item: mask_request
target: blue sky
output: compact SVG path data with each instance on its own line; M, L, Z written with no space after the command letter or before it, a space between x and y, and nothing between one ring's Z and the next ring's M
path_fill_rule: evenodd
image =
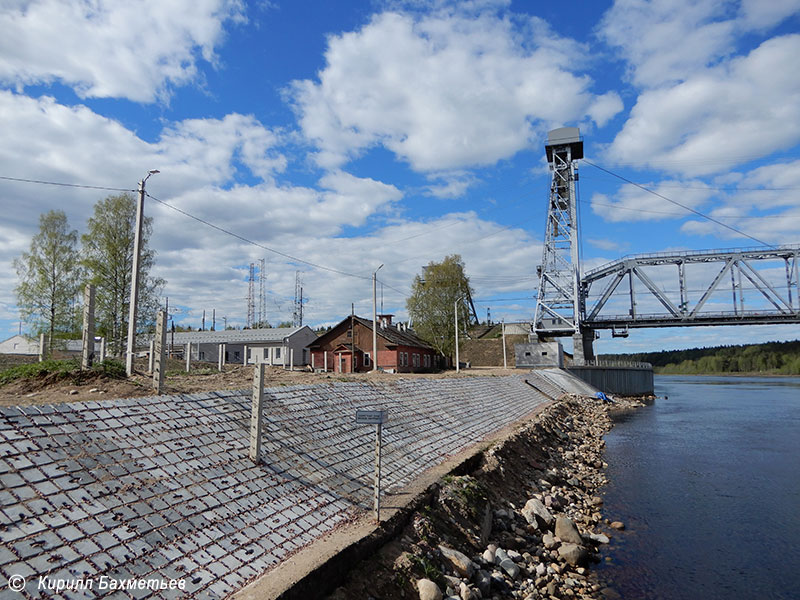
M461 253L475 288L479 316L514 321L532 318L536 265L540 264L549 180L543 145L547 130L578 125L585 139L586 159L771 244L800 243L800 81L795 58L800 55L800 0L633 0L551 3L480 0L469 2L358 2L194 0L113 1L16 0L0 7L0 176L132 189L150 168L162 171L147 182L147 192L183 211L259 244L248 244L149 199L145 211L155 219L152 244L176 321L198 327L204 310L237 325L245 323L248 265L266 258L267 318L274 323L291 319L296 270L302 271L306 324L336 323L355 305L357 314L371 314L371 274L380 264L384 309L405 318L405 295L422 265ZM757 242L702 219L584 163L580 181L583 258L587 269L630 253L750 246ZM61 207L79 232L104 192L0 181L0 199L6 216L0 224L0 339L18 332L13 259L27 249L42 212ZM603 334L596 347L603 353L798 338L798 326L638 330L624 342ZM307 261L295 262L264 247Z

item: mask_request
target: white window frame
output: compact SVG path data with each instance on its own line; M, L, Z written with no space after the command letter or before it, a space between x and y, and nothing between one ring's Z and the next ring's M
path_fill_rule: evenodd
M369 352L365 352L364 355L364 367L370 367L371 365L371 356Z

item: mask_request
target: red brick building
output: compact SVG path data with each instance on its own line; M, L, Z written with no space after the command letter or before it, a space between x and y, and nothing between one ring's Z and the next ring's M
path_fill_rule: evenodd
M371 371L373 367L373 321L356 316L346 318L308 346L313 367L339 373ZM380 315L378 319L377 335L378 367L383 370L397 372L428 372L439 369L439 357L434 349L401 324L391 324L392 315Z

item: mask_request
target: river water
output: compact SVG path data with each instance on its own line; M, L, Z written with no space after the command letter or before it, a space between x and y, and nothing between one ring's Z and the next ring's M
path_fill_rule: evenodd
M772 378L656 376L656 403L621 416L605 439L608 482L604 495L604 516L625 522L626 531L613 533L613 541L603 554L612 560L599 566L600 576L626 599L703 600L800 599L800 378Z

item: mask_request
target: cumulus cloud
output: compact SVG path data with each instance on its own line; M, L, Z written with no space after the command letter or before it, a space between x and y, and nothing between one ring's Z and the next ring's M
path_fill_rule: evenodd
M627 184L620 187L613 198L609 198L606 194L594 193L591 199L592 211L608 222L626 222L651 221L689 217L690 212L634 185ZM716 191L696 181L684 181L666 180L658 183L648 183L642 186L662 196L675 199L682 204L698 210L710 198L715 195Z
M0 81L20 87L33 84L59 82L72 87L80 97L126 98L138 102L151 102L168 94L170 87L183 85L197 78L199 60L213 65L216 61L215 48L223 41L225 25L244 19L241 0L140 0L125 2L110 0L87 1L83 0L30 0L5 5L0 11Z
M800 200L796 192L800 187L800 160L775 163L757 168L744 173L737 173L734 187L728 188L719 205L711 212L711 216L755 238L774 244L800 244ZM747 242L745 238L728 229L709 221L692 219L682 225L682 232L694 235L711 235L724 239L736 239Z
M639 97L628 120L609 148L607 155L616 162L659 168L688 175L712 174L759 157L794 146L800 141L800 78L796 77L796 58L800 53L800 35L786 35L767 40L747 55L696 73L682 82L670 87L644 91Z
M326 65L315 80L294 81L287 93L297 112L302 131L318 148L317 162L324 167L338 167L372 146L382 145L420 172L440 171L491 164L520 150L548 128L590 117L602 125L623 107L615 91L599 96L590 91L592 83L588 77L574 74L570 69L582 61L580 45L557 36L538 18L500 18L496 13L481 11L476 14L439 11L418 16L391 11L376 16L360 30L330 37L326 57Z

